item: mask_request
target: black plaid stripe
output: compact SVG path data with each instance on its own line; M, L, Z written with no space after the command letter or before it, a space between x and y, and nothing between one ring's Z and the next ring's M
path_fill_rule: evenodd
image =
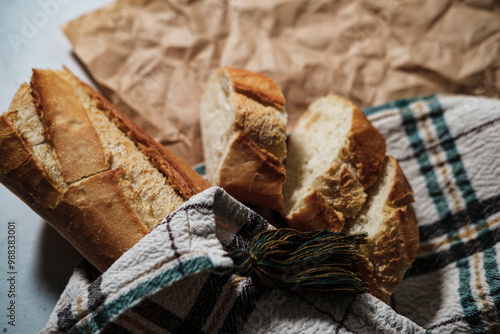
M296 295L297 297L308 305L312 307L315 311L319 313L329 317L334 323L339 323L339 321L332 312L325 311L321 309L316 305L310 301L304 296L298 293L295 293L295 297Z
M446 122L443 109L438 99L431 99L426 107L428 110L424 117L418 119L413 116L413 112L420 109L418 104L413 109L407 108L401 111L402 123L421 173L424 177L429 195L433 201L441 222L448 222L453 225L443 225L450 245L449 250L417 257L409 276L420 273L426 273L443 267L449 264L455 263L459 277L459 285L457 289L461 306L471 331L483 332L484 328L481 318L477 314L478 309L471 289L472 277L471 267L468 256L483 250L485 264L487 261L492 264L484 266L486 276L498 276L498 263L491 258L496 256L494 247L495 241L498 237L489 228L486 221L487 215L483 212L475 191L469 179L462 159ZM428 156L422 139L418 130L417 121L426 130L426 120L431 120L439 145L432 145L434 157L438 157L437 148L445 154L445 162L453 176L448 182L454 181L456 186L466 205L465 209L455 214L456 221L449 219L453 214L437 178L436 167ZM458 233L459 227L466 224L477 230L482 229L474 240L463 241ZM488 281L494 299L496 298L494 290L498 284ZM419 113L419 117L423 114Z
M413 153L397 159L399 163L400 162L411 160L422 154L426 154L424 153L435 149L439 146L445 145L456 142L460 138L467 136L480 131L495 124L500 121L500 117L497 117L488 121L470 128L452 137L450 135L446 138L440 138L440 141L431 145L427 146L422 146L417 150Z
M461 221L464 221L468 224L471 224L471 216L466 213L466 211L472 211L483 212L484 216L489 217L499 212L500 212L500 194L475 203L470 207L457 213L449 214L443 219L439 220L428 225L420 226L419 227L421 243L447 234L450 228L455 229L459 229L462 225ZM464 220L460 217L464 217Z
M99 333L102 334L132 334L132 332L117 324L112 322L111 322L106 325L106 327Z
M406 273L405 277L409 277L431 273L432 272L441 269L450 264L479 252L483 252L493 246L500 241L500 229L494 229L496 230L491 230L485 233L478 233L477 237L461 244L460 247L456 247L457 245L452 243L449 249L435 253L417 257L414 262L412 267Z
M73 316L71 310L71 304L70 304L57 313L57 326L59 331L64 332L68 332L77 322L75 318Z
M452 135L444 117L444 111L441 107L440 102L437 100L433 102L434 106L429 113L434 124L439 137L442 141L441 146L445 152L450 167L461 195L466 204L465 214L470 218L471 224L475 229L484 228L478 232L479 236L474 243L467 242L466 246L476 246L476 242L481 243L476 247L482 250L483 254L484 272L485 276L491 278L486 280L488 286L496 308L500 308L500 271L499 273L497 254L493 245L498 242L498 231L491 231L487 224L487 216L483 210L475 190L468 176L464 163L457 147L452 139ZM467 306L468 311L475 311L475 307Z
M295 296L305 303L311 307L318 313L326 316L330 318L332 322L338 324L336 328L336 332L340 332L342 328L349 333L358 333L347 326L345 323L351 311L357 296L353 297L348 305L345 310L342 319L339 321L332 312L323 310L316 305L310 301L303 295L296 293ZM332 298L336 298L333 295ZM375 328L372 329L375 330Z
M87 289L88 299L87 306L90 311L94 311L105 302L105 297L102 292L101 288L102 280L102 274L88 286ZM70 331L77 322L73 315L71 311L72 305L71 303L57 313L57 324L59 331L66 332ZM76 267L85 271L83 272L92 272L94 268L86 260L81 263ZM87 276L87 280L92 277Z
M261 285L257 285L250 281L244 284L244 285L226 317L219 331L222 334L239 333L247 322L250 314L254 311L259 299L270 289Z
M188 314L179 328L179 333L185 333L189 326L193 326L201 329L205 324L212 311L213 311L223 289L228 282L231 275L222 275L210 274L193 304L193 305Z
M182 212L187 212L190 210L198 210L203 209L209 211L213 210L213 205L206 203L196 203L187 205L180 208L170 214L161 222L157 225L166 225L167 232L169 239L170 243L170 247L174 252L174 254L179 264L182 275L185 275L184 270L182 266L182 262L180 260L180 255L178 251L170 224L173 218L177 215Z
M427 328L429 331L434 330L438 328L448 326L454 323L460 322L468 319L469 318L477 318L484 315L489 315L500 314L500 310L495 307L495 308L490 309L489 311L481 310L477 312L474 314L466 316L467 315L461 316L459 316L442 321ZM496 324L492 324L492 327L490 333L500 333L500 323L494 323Z
M87 289L88 293L88 309L92 311L96 311L98 307L104 303L106 298L105 297L102 292L101 288L102 280L102 276L100 276L90 285L89 285Z
M355 294L347 306L341 319L336 329L335 330L335 334L338 334L343 327L345 327L345 323L351 311L353 305L355 301L357 296Z
M499 242L500 232L497 228L496 230L480 231L477 237L465 243L463 252L458 253L450 249L427 255L417 257L412 267L407 273L405 277L410 277L429 273L441 269L450 264L460 259L459 254L465 258L479 252L482 252ZM419 227L421 243L447 234L450 230L455 229L457 230L463 226L463 222L470 224L476 221L478 213L482 216L489 217L500 212L500 195L496 195L485 200L472 203L465 209L457 213L449 214L443 219L437 221L431 224Z
M163 329L171 333L194 333L192 334L202 333L200 329L188 323L184 323L183 319L149 299L146 298L131 309L132 311L158 327Z
M247 249L249 246L254 236L263 231L267 229L269 225L261 216L252 211L251 210L245 223L241 228L236 234L231 242L223 248L228 252L236 249Z
M158 224L158 226L163 225L168 223L178 214L182 212L185 212L193 209L198 210L202 209L205 210L209 211L213 210L213 206L212 204L204 203L194 203L184 206L183 206L173 212L166 217L163 221Z

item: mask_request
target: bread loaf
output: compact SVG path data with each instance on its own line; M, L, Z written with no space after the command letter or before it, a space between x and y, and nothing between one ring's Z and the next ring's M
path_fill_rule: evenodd
M124 252L130 248L171 212L193 195L209 187L208 183L188 166L165 148L157 143L93 89L79 80L67 70L34 70L31 82L20 87L9 108L0 118L0 181L26 203L61 234L100 271L104 271Z
M368 191L368 199L355 219L348 219L344 228L344 232L349 233L368 232L368 243L360 246L360 254L363 258L358 265L359 270L371 293L387 303L390 296L402 279L406 271L414 261L419 247L419 235L416 216L411 206L413 195L411 188L397 162L392 156L387 156L380 177Z
M286 156L286 134L287 116L284 108L285 100L276 82L267 76L240 69L222 68L215 72L209 80L202 99L200 119L207 178L213 184L221 187L238 200L276 210L282 210L282 185L286 178L283 162Z
M302 231L323 228L338 231L342 230L345 220L356 216L366 199L366 191L376 180L380 172L385 155L385 139L371 124L359 108L349 101L337 96L330 95L314 102L300 118L290 137L288 145L288 155L286 165L287 179L283 187L284 203L282 212L291 227Z
M348 233L368 232L368 243L359 247L360 257L357 267L371 294L386 302L414 260L418 249L419 237L416 217L411 206L413 195L411 188L394 157L385 157L385 140L364 115L353 103L337 96L328 96L314 102L299 120L289 141L286 168L288 178L284 185L284 207L283 214L290 226L300 230L331 229Z

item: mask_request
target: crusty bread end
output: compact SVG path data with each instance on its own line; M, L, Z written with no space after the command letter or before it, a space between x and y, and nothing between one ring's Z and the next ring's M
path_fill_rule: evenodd
M337 230L341 230L345 219L356 216L365 201L367 188L374 182L380 171L385 154L385 139L371 124L359 108L351 102L338 96L330 95L314 102L300 118L289 140L286 166L287 172L287 180L284 185L284 205L283 214L293 228L302 229L308 226L322 226ZM299 217L316 217L311 223L301 222ZM319 215L314 214L319 211L330 214ZM319 210L321 205L325 205L323 209Z
M417 254L419 243L419 235L416 216L411 206L413 195L411 188L398 163L392 156L388 156L385 162L380 176L375 183L368 191L368 199L357 217L347 222L344 231L348 233L355 233L364 231L368 232L368 243L360 246L360 253L364 261L358 264L361 274L366 282L376 282L368 286L370 292L387 303L390 296L402 279L406 271L412 264Z
M286 156L286 113L284 108L285 100L276 82L265 75L234 68L221 68L210 77L201 104L201 126L207 178L213 184L222 187L230 194L241 201L281 211L282 206L282 185L286 178L283 162Z
M209 187L208 183L188 166L152 139L94 90L67 71L34 70L31 84L22 84L7 111L0 118L0 150L2 157L0 164L0 181L64 236L83 255L101 271L106 270L117 258L157 225L163 219L192 195Z

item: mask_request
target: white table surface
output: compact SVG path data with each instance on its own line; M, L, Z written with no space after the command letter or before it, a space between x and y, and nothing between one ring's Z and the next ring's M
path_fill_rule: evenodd
M43 328L76 263L81 259L80 255L58 234L21 201L0 184L0 329L0 333L35 333ZM71 46L59 27L64 23L106 5L110 0L1 0L0 8L0 113L6 111L14 94L22 82L29 82L32 68L46 68L59 69L64 65L86 82L91 83L84 70L71 51ZM16 249L15 272L16 279L15 288L16 316L15 327L8 324L9 288L7 259L7 246L8 222L15 222Z

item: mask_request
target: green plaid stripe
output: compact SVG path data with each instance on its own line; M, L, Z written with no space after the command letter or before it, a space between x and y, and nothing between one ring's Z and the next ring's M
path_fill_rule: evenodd
M457 263L460 278L458 290L463 311L465 315L477 314L477 307L473 298L470 284L471 282L470 265L465 253L463 242L459 239L451 243L451 250L453 254L459 254L460 258ZM440 220L444 220L451 212L442 190L439 185L436 174L431 163L429 156L425 153L418 155L417 160L421 172L424 177L429 195L432 199L436 207ZM401 110L401 114L403 127L410 142L411 148L416 152L421 151L425 146L419 134L417 122L411 107L407 107ZM486 331L477 316L476 317L466 318L472 331L478 333ZM448 240L456 240L457 230L448 230ZM434 103L434 107L438 106Z
M171 284L175 281L181 279L187 275L192 275L204 271L212 271L214 267L212 262L209 257L205 256L198 257L183 261L153 278L140 284L136 287L112 301L103 305L100 309L90 315L88 319L83 319L78 325L72 328L68 333L93 333L106 326L113 318L145 297L150 295L158 291L162 288Z
M470 222L478 231L480 241L484 237L486 244L494 244L492 233L487 224L486 218L478 199L475 191L470 181L457 148L444 118L443 111L440 103L437 99L432 101L430 116L437 130L447 157L448 162L451 166L455 179L466 205L466 209L467 213L470 218ZM500 282L500 275L498 267L496 251L494 247L490 247L484 251L484 268L486 277L491 277L487 281L494 300L495 306L499 309L500 295L498 294Z
M198 165L193 167L193 168L196 172L202 176L205 176L206 175L206 171L205 164L203 163Z
M444 195L438 183L437 176L434 170L428 155L426 153L417 155L417 161L419 165L420 171L424 176L428 192L433 201L440 220L444 220L451 212ZM463 310L465 314L471 314L477 310L475 303L473 303L472 293L470 287L470 269L468 261L464 253L464 258L457 265L459 269L460 285L459 289L460 293L460 298ZM425 146L419 134L417 121L410 106L408 106L401 110L402 125L410 142L410 145L414 152L422 151ZM461 239L452 243L451 247L453 252L463 254L463 244ZM451 239L458 233L455 229L448 232L448 238ZM471 327L475 329L482 324L475 320Z
M402 124L411 146L415 154L421 172L424 177L429 195L433 201L441 221L446 220L452 213L442 190L439 185L434 167L426 151L418 130L418 123L412 107L415 103L420 103L428 108L427 112L437 133L441 147L444 151L457 185L466 204L467 208L477 209L479 207L477 197L468 177L443 115L443 111L437 97L433 97L417 100L401 110ZM472 333L482 333L487 332L482 322L471 288L471 270L464 242L458 238L458 226L447 230L447 236L451 243L450 250L457 260L456 265L459 271L459 285L458 289L460 301L465 318L468 323ZM493 256L493 261L488 260L489 266L486 275L496 276L498 272L495 250L492 246L485 254L485 258ZM485 224L485 216L478 216L476 212L471 218L471 223L475 226ZM491 232L483 230L484 234ZM490 285L491 291L495 288ZM496 285L499 283L491 283Z
M438 98L441 95L437 94L426 97L420 97L408 99L401 99L390 102L372 107L366 108L363 109L363 113L367 116L371 116L380 112L391 110L401 110L407 108L416 102L421 101L419 102L424 102Z
M78 322L72 315L70 304L67 311L58 314L60 322L59 326L61 331L73 333L92 333L108 326L113 326L108 332L126 332L126 329L120 326L120 322L114 323L116 317L130 309L137 316L142 317L142 321L171 333L195 333L200 332L219 299L222 291L226 286L234 283L231 275L216 275L217 269L208 256L199 256L184 261L178 254L169 223L178 213L187 210L203 208L208 209L213 209L212 205L204 203L194 203L183 207L168 216L160 225L167 225L166 233L170 242L170 246L175 252L178 264L151 279L144 282L112 301L106 301L101 292L100 288L102 276L88 288L89 302L94 299L96 306L91 308L92 313ZM176 281L201 272L210 272L188 313L182 317L175 314L175 310L166 308L147 298L158 292L162 289L166 289ZM233 331L242 327L267 288L256 287L250 280L246 280L241 291L231 305L225 305L229 310L222 325L221 332ZM249 211L245 223L240 227L231 240L226 240L227 244L222 245L228 251L238 248L246 248L254 235L268 227L267 222L254 212Z

